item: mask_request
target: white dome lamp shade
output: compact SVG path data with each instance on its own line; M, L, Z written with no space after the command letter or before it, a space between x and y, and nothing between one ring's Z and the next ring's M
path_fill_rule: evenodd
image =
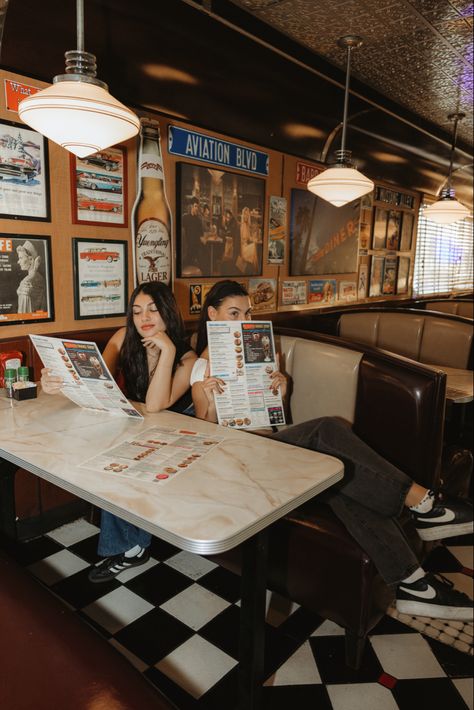
M66 74L56 76L53 80L53 85L26 98L19 103L18 115L24 123L80 158L85 157L137 135L140 125L138 117L124 105L109 94L107 85L96 78L96 59L94 55L84 51L83 12L83 0L77 0L77 49L66 52Z
M449 114L448 119L454 121L453 137L450 156L450 164L445 188L442 191L439 200L426 207L423 213L424 218L433 222L444 225L451 224L466 218L470 215L470 210L466 207L455 198L455 191L451 186L455 149L456 147L458 122L465 117L464 113Z
M336 152L337 162L311 179L306 186L308 190L337 207L342 206L374 190L374 183L355 168L351 161L351 152L346 149L347 118L349 94L351 55L352 50L360 47L363 42L362 38L354 35L349 35L338 39L338 45L347 50L347 57L346 76L341 143L341 149Z

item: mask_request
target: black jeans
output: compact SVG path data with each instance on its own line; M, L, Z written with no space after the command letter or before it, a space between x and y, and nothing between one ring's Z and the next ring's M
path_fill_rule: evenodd
M413 482L409 477L387 461L356 436L347 422L336 417L323 417L289 427L270 436L281 441L336 457L343 461L345 470L344 479L325 494L325 500L358 543L371 558L387 584L394 586L421 566L397 520L403 509L406 496Z

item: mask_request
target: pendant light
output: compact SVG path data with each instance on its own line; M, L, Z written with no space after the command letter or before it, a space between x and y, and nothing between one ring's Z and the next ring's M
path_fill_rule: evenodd
M348 110L351 52L362 45L363 41L361 37L350 35L338 39L338 45L347 50L347 61L344 106L341 142L341 149L336 151L337 159L336 163L311 179L307 185L308 190L337 207L342 206L374 190L374 183L355 168L351 161L351 151L346 150L347 114Z
M450 158L450 162L446 184L441 193L440 199L426 208L423 213L425 219L441 224L449 224L454 223L468 217L470 213L468 209L455 198L455 190L451 187L454 156L457 139L457 134L458 122L465 117L465 113L454 113L447 116L449 120L454 121L454 127Z
M66 62L66 74L54 76L53 85L26 98L19 103L18 113L21 120L32 128L81 158L92 154L135 136L138 132L140 125L138 117L124 105L110 95L106 84L96 78L96 56L84 51L84 19L83 0L76 0L77 49L65 52Z

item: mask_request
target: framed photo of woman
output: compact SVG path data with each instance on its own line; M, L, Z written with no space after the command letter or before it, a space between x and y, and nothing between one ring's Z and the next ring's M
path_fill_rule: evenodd
M14 323L30 323L50 321L54 320L54 311L52 285L51 254L50 236L0 234L0 282L2 287L0 291L0 325L10 325Z

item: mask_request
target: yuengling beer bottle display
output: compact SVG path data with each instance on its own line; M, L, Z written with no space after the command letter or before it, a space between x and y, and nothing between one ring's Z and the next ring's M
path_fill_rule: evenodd
M141 124L139 157L138 164L138 184L137 197L132 212L132 220L134 239L135 284L151 281L160 281L169 285L171 281L171 214L166 195L163 166L160 144L159 123L143 118Z

